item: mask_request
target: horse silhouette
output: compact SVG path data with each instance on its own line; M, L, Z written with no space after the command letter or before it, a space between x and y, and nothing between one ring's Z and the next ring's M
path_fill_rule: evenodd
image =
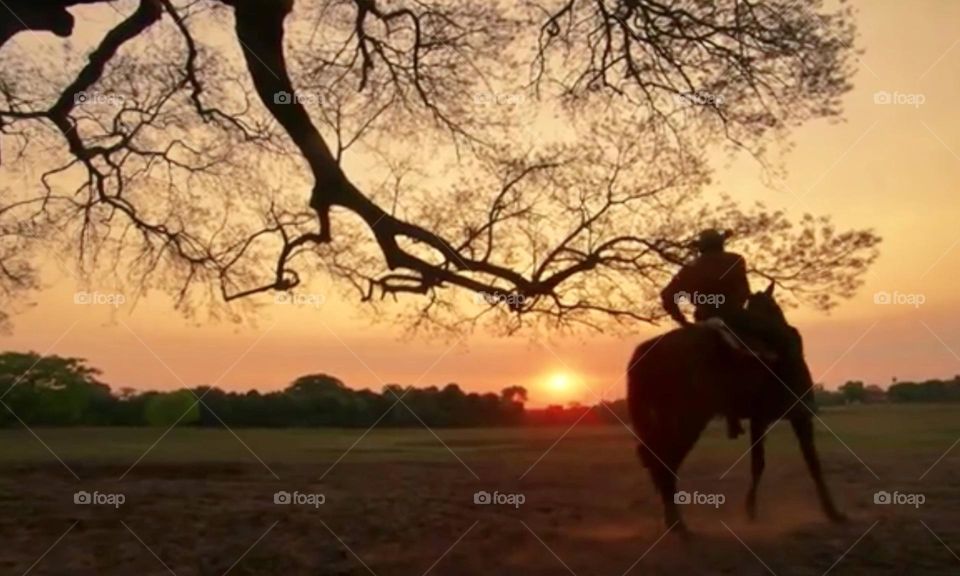
M813 436L812 379L804 359L800 333L788 324L782 310L773 297L773 283L765 291L750 295L746 308L748 314L783 338L776 358L762 357L744 345L745 350L734 350L717 329L699 324L677 329L643 343L635 350L628 369L628 405L635 430L640 440L638 451L642 464L648 469L663 504L666 525L687 533L675 501L678 469L710 420L725 409L725 394L732 393L738 416L750 421L751 463L752 480L745 505L750 519L755 519L757 490L764 467L764 435L769 426L779 419L788 418L798 441L807 467L815 483L822 510L831 521L842 522L846 517L837 510L824 480Z

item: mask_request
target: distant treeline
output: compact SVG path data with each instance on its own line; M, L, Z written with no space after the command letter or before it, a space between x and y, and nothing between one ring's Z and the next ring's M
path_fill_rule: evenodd
M466 427L561 424L581 420L585 422L605 422L627 417L623 401L604 407L559 406L541 410L526 410L527 391L521 386L508 386L499 393L466 393L456 384L418 388L389 384L380 392L350 389L341 380L323 373L299 377L282 391L262 393L255 390L239 393L204 386L168 392L138 391L132 388L121 388L117 393L98 379L100 372L81 359L9 352L0 354L0 398L9 409L0 408L0 426L19 426L21 422L30 426L167 426L174 425L213 427L346 427L395 426Z
M593 406L569 405L535 409L526 408L527 391L521 386L504 387L500 393L466 393L456 384L418 388L389 384L379 391L349 389L340 379L322 373L299 377L281 391L262 393L255 390L239 393L204 386L167 392L145 391L122 387L116 392L98 379L100 372L81 359L13 352L0 353L0 403L0 426L168 426L175 425L211 427L353 427L388 426L472 427L495 426L624 423L629 422L624 400ZM848 381L835 392L818 387L816 394L817 403L824 406L858 403L905 402L960 402L960 375L950 381L896 382L888 388Z
M892 402L893 403L937 403L960 402L960 375L955 375L951 380L934 379L921 382L895 382L885 389L875 384L867 385L860 381L849 381L842 385L835 391L826 390L818 386L815 393L818 404L824 406L862 403L863 404Z

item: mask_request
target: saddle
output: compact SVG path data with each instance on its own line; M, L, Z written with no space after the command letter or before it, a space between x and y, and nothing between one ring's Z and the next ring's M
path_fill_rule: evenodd
M725 345L738 354L759 358L765 362L772 362L778 359L778 354L767 344L754 337L747 335L741 336L737 334L719 317L712 317L707 319L696 322L696 325L715 331L721 338Z

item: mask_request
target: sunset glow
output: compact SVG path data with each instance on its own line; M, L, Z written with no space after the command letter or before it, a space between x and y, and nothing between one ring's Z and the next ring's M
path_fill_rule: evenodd
M544 400L552 403L557 402L564 403L575 400L582 394L582 380L579 375L569 371L555 371L547 374L543 379Z
M549 388L554 392L561 393L569 391L573 384L573 379L570 374L564 373L554 373L549 377L548 384Z

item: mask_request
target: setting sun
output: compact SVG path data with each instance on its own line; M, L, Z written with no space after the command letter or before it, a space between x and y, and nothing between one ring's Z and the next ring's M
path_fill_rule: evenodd
M573 385L573 378L569 373L555 373L549 376L548 381L548 387L555 392L568 392Z
M584 391L584 380L582 376L575 372L564 370L559 370L548 372L540 378L540 388L543 392L544 397L543 401L547 403L564 403L579 400Z

